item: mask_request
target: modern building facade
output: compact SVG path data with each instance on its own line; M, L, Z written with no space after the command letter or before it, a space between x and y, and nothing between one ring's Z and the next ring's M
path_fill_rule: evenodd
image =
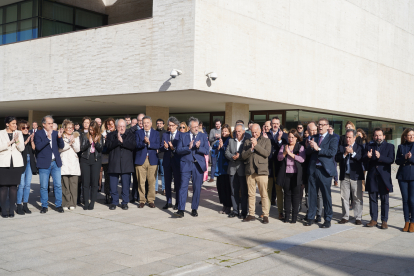
M29 1L1 0L2 44L0 50L0 116L14 115L34 121L51 112L59 120L68 117L77 120L85 115L104 117L145 112L155 118L166 118L172 114L183 120L192 115L198 116L208 127L214 118L221 118L232 126L237 119L252 120L261 123L275 115L279 116L287 128L295 127L299 121L305 124L320 117L327 117L333 125L336 133L343 135L346 121L351 120L370 135L374 127L384 127L388 141L397 144L403 130L414 125L414 7L414 0L398 1L333 0L329 1L311 0L90 0L33 0ZM170 73L173 69L182 70L181 75L171 79ZM205 75L214 71L218 77L215 81ZM31 2L31 13L24 6ZM30 19L32 31L28 33Z

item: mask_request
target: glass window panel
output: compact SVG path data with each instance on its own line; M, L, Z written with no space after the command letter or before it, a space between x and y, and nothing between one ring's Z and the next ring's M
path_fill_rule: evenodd
M32 18L33 16L33 1L29 1L21 4L21 13L20 18L21 20L24 19Z
M32 36L32 38L38 38L39 31L38 26L38 20L39 19L36 18L32 19L33 23Z
M66 6L57 4L54 4L54 19L60 21L68 23L73 24L73 10L75 10L71 7Z
M259 124L262 127L266 120L266 114L261 115L255 114L252 119L254 122L255 123Z
M32 27L33 20L31 19L27 20L25 20L20 22L20 28L18 33L17 38L18 41L22 41L32 39L33 31L33 25Z
M6 23L17 21L17 4L6 8Z
M54 35L54 22L49 20L43 19L42 22L42 37L53 35Z
M91 28L92 27L102 26L103 24L103 16L101 15L82 10L78 9L76 11L76 25L80 25L79 26Z
M6 31L4 35L3 36L3 44L5 44L12 43L17 41L17 22L15 23L8 24L4 27L6 27Z
M53 35L70 32L73 31L73 25L66 24L64 23L56 22L44 19L43 21L42 28L42 34L43 38L45 36Z
M66 24L58 22L55 22L55 34L58 34L65 33L73 31L73 25Z
M47 1L43 1L42 16L45 18L54 19L53 12L53 3Z
M38 16L38 0L33 0L34 4L34 16Z
M286 128L289 130L293 128L297 129L296 128L299 122L299 113L296 109L295 111L286 111L286 120L285 125L286 123ZM270 120L272 117L273 116L269 116ZM306 125L303 126L306 127Z
M4 23L3 22L3 10L4 9L0 8L0 24Z
M4 44L3 43L3 38L2 40L3 34L3 25L0 25L0 45Z

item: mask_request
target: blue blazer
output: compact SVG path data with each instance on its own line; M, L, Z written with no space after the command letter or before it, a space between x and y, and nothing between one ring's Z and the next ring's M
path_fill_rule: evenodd
M173 165L180 165L180 156L177 152L178 145L182 134L181 132L177 130L176 134L172 143L174 150L171 150L171 148L165 149L164 145L164 141L168 144L170 141L171 132L167 132L163 134L162 139L160 146L160 152L164 152L163 161L162 165L165 167L169 167L173 162Z
M398 146L397 155L396 153L395 163L400 166L399 167L396 177L399 180L407 181L412 180L414 180L414 143L411 144L402 144ZM407 152L411 152L412 156L411 158L407 159L405 159L405 154L409 153Z
M368 162L366 182L366 191L371 192L378 192L379 190L378 184L375 176L377 171L379 173L389 192L393 192L393 187L391 177L391 164L394 164L395 154L394 145L383 141L379 149L377 144L373 142L369 143L366 147L364 155L364 160ZM368 158L367 154L372 148L373 154L372 158ZM380 151L380 158L376 159L375 150Z
M58 132L53 130L52 135L52 149L50 145L50 141L47 136L45 131L41 130L36 132L34 138L35 148L36 152L37 168L42 169L47 169L51 166L52 158L52 153L54 154L57 167L62 167L62 162L60 157L59 148L62 149L64 148L64 142L62 138L58 138Z
M328 174L330 176L336 176L337 174L336 164L334 161L335 155L337 154L338 146L338 139L334 136L328 133L325 137L322 142L319 146L322 149L319 151L314 151L310 146L307 150L310 154L310 158L308 172L309 176L315 174L317 161L319 159L324 169ZM319 144L319 134L312 136L315 142Z
M196 161L204 172L207 171L207 167L206 162L204 155L209 155L209 149L208 138L206 134L199 132L196 137L193 143L193 147L189 150L189 145L191 141L190 131L186 133L183 133L180 137L179 143L177 149L177 153L181 155L180 172L186 172L191 171L191 163ZM197 141L200 141L200 146L198 149L195 145Z
M365 176L363 170L363 166L362 161L364 150L362 145L360 145L355 142L353 146L353 151L355 152L355 156L354 157L350 157L349 161L350 167L350 178L355 181L358 180L364 180ZM337 154L335 158L335 161L339 163L340 169L340 175L339 180L345 180L346 166L347 161L348 160L344 159L345 147L342 145L340 145Z
M151 128L150 131L150 135L149 139L150 143L149 146L144 143L145 133L144 129L137 130L135 133L137 148L135 159L135 165L143 165L147 157L148 152L149 161L150 165L158 165L158 158L157 151L160 147L160 136L158 132Z

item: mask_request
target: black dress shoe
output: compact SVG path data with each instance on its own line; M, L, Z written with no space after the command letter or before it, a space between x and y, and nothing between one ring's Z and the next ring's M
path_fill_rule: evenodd
M171 203L166 203L165 206L162 207L162 209L168 209L173 207Z
M321 228L330 228L331 226L331 222L329 221L325 221L321 226Z
M57 212L62 213L64 213L63 207L58 207L57 210Z
M313 221L316 223L320 223L321 221L321 216L317 216L315 220Z
M128 205L126 204L122 204L121 208L124 210L128 210Z
M14 216L14 210L11 214L10 212L8 217L10 218L14 218L15 214Z
M307 226L311 226L315 223L311 220L309 220L303 225Z
M42 214L44 214L48 212L48 208L47 207L43 207L40 212Z
M87 205L83 206L83 210L88 210L89 208L89 206L85 206Z
M191 213L191 216L196 217L198 217L198 213L197 210L193 209Z
M112 204L111 204L109 208L109 210L115 210L116 209L116 205Z
M231 212L228 216L229 218L233 218L238 216L239 215L233 212Z
M134 198L130 200L130 203L135 203L136 201Z
M176 204L173 206L173 210L178 210L178 204Z
M8 218L10 216L8 214L4 215L2 213L1 217L4 218Z
M180 218L184 217L184 212L180 210L178 210L178 211L173 213L175 216Z

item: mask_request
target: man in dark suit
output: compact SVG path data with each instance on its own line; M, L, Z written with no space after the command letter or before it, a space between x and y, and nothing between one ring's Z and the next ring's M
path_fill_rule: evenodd
M269 172L268 185L267 192L272 205L274 205L277 196L277 203L279 215L279 219L284 219L283 214L283 190L281 186L276 184L276 177L278 174L280 166L282 161L277 161L277 155L279 151L282 146L287 144L288 135L281 130L280 125L280 119L277 117L273 117L271 121L271 130L263 137L269 138L271 142L272 148L271 152L269 156Z
M155 185L158 161L157 151L160 147L160 138L159 133L152 128L152 119L148 115L142 118L143 127L144 128L135 132L137 147L135 162L135 167L139 183L138 189L139 193L139 208L144 208L146 201L145 195L146 191L145 183L148 178L148 192L147 199L149 208L155 208Z
M42 204L42 208L40 213L46 213L48 210L48 187L50 174L52 177L54 186L55 204L58 212L63 213L62 202L61 170L62 162L60 156L59 149L64 149L64 142L62 138L63 130L53 131L53 126L54 120L52 116L48 115L43 118L42 122L44 130L39 131L35 133L34 139L37 163L37 168L39 169L40 189L40 200Z
M122 201L121 208L124 210L128 210L129 192L131 181L131 174L134 170L133 155L136 145L135 135L133 132L126 130L126 121L120 118L117 122L117 130L108 134L105 143L109 156L108 171L112 201L109 210L115 210L119 203L118 184L119 178L121 178L122 192Z
M138 179L139 177L136 171L134 170L133 174L132 172L133 179L131 195L131 198L130 202L133 203L138 200L139 195L138 190L139 181ZM133 126L126 130L126 132L134 132L134 136L137 130L143 129L142 118L146 115L142 113L136 117L137 124ZM135 165L136 148L134 151L134 163ZM146 181L146 191L148 188L148 181Z
M369 227L373 227L377 225L378 213L378 196L381 200L381 221L382 219L381 229L387 229L388 227L387 223L388 219L389 203L389 193L394 191L391 178L391 166L394 162L395 156L394 145L387 143L384 139L385 137L382 128L375 128L373 134L373 142L368 144L365 151L364 158L368 163L368 170L365 190L369 192L369 201L371 220L366 226Z
M247 215L247 202L248 198L247 185L245 171L244 161L242 157L242 153L244 141L247 139L245 133L245 129L243 124L237 124L234 131L235 135L235 139L230 139L227 148L225 152L225 156L229 161L228 170L227 172L230 178L231 198L233 210L227 217L232 218L236 217L245 219ZM250 139L251 137L247 138Z
M180 168L180 155L177 154L177 149L180 139L181 131L180 133L177 129L180 123L175 117L170 117L167 122L169 131L163 134L161 142L160 151L158 152L163 153L163 160L162 164L164 171L165 186L166 198L166 203L163 209L174 208L174 210L178 210L179 196L179 191L181 179ZM176 193L175 204L173 208L172 204L172 179L174 175L174 182Z
M364 180L364 175L362 163L363 153L363 147L355 142L357 132L353 129L348 129L345 135L347 145L340 145L337 154L335 158L336 162L339 162L340 168L341 194L342 206L342 219L338 224L346 224L349 220L349 203L350 193L352 193L354 207L355 225L361 225L363 204L362 189L362 180Z
M191 117L189 121L190 132L180 134L180 139L176 150L179 155L181 155L180 169L181 175L181 185L178 191L179 193L179 202L178 211L173 214L179 217L183 217L184 213L187 196L189 182L191 177L193 186L192 210L191 214L194 218L198 216L197 210L199 206L200 195L204 172L207 171L207 164L204 156L209 154L209 148L207 135L203 133L198 132L199 128L199 123L198 119Z
M37 132L38 128L38 123L34 121L32 124L32 128L29 132L30 135Z
M164 152L163 152L159 150L158 153L158 169L156 175L156 182L155 187L156 195L158 192L158 177L159 173L161 175L162 189L164 192L165 188L165 184L164 169L162 164L163 162ZM163 119L157 119L156 124L156 131L159 133L160 137L160 141L162 141L163 135L167 132L164 127L165 123ZM162 149L162 144L161 147Z
M340 142L340 136L338 134L334 133L334 129L332 125L329 125L328 133L331 135L332 135L338 139L338 145L342 144ZM332 178L334 178L334 184L335 186L339 186L338 181L338 176L336 175ZM335 158L333 161L335 165L336 167L337 165L337 164L335 160ZM346 139L345 142L343 146L346 146L347 144Z
M316 211L318 187L321 190L324 209L324 217L325 221L321 227L324 228L330 228L333 213L332 209L331 188L331 180L334 175L337 174L336 167L333 160L337 152L338 146L338 139L328 133L329 122L326 118L321 118L318 123L318 135L313 136L310 142L310 146L307 150L312 152L310 156L308 174L309 180L308 185L309 207L306 226L311 226L314 222Z
M245 162L245 171L248 190L248 197L249 215L242 222L249 222L255 220L256 185L258 186L262 202L262 208L263 218L262 223L266 224L269 223L269 213L270 205L267 190L269 170L268 165L268 157L271 153L272 147L270 140L261 135L260 125L254 124L251 128L252 134L252 138L244 142L241 156Z

